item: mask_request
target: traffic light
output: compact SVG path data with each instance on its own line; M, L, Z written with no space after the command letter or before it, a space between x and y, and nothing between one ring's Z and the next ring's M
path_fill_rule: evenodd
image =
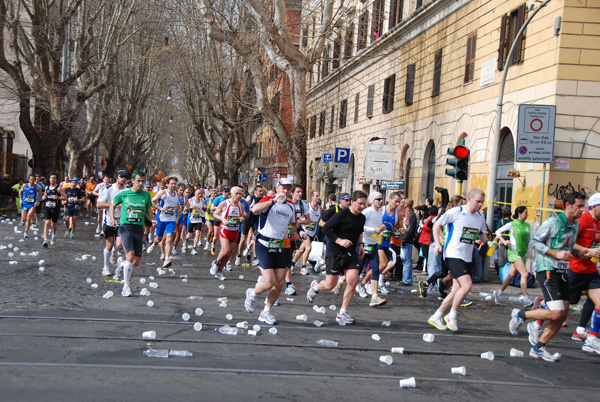
M446 164L452 166L452 167L445 170L445 174L454 178L459 181L463 181L467 180L468 176L468 169L470 153L469 149L463 145L459 145L453 148L448 148L447 153L453 156L446 158Z

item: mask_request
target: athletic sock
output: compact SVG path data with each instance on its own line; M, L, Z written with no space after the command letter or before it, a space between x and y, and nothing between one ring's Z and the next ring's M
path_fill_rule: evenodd
M589 336L593 337L597 337L599 329L600 329L600 309L596 308L595 308L593 313L592 315Z
M253 289L251 293L252 297L256 298L258 294L257 294Z
M286 280L285 284L286 282L286 287L292 284L292 282L287 282Z
M110 261L111 251L104 248L103 253L104 267L109 267L110 265Z
M269 313L271 309L270 307L266 306L265 306L263 310L263 313Z
M498 291L497 289L497 293L500 297L503 293L503 292L500 288Z
M582 308L579 326L585 328L590 320L594 311L595 306L593 300L588 297Z
M535 346L536 349L538 349L546 346L546 343L541 343L543 342L538 341Z
M442 311L438 309L438 310L433 314L432 319L438 319L442 317L443 316L443 312Z
M453 309L451 309L448 315L449 319L450 318L456 319L457 315L457 311Z
M123 279L124 285L129 286L129 284L132 272L133 267L133 263L129 262L125 262L123 265Z
M342 307L339 311L340 315L342 315L346 313L347 311L346 309L342 309Z

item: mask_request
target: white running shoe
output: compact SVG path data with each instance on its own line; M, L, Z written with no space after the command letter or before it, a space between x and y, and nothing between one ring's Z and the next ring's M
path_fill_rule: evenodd
M163 268L167 268L171 266L172 264L170 260L165 260L163 264Z
M95 232L96 234L100 234L101 230L100 226L98 225Z
M66 238L69 236L70 232L70 230L66 230L64 236Z
M245 307L246 311L249 313L253 313L255 305L256 299L256 297L252 295L253 288L248 288L246 292Z
M297 293L293 284L289 284L286 288L285 290L285 294L288 295L295 295Z
M238 266L241 264L241 259L239 255L237 257L236 255L235 261L235 265Z
M316 297L318 292L315 290L314 289L318 284L319 283L317 280L313 280L311 283L309 288L307 292L307 300L309 303L313 303Z
M182 246L181 251L182 254L185 254L187 251L185 247L186 246Z
M127 285L123 287L121 294L124 297L131 297L132 295L132 293L130 287Z
M512 335L517 336L519 332L520 326L522 325L523 321L518 315L519 314L521 310L519 309L513 309L511 313L511 319L509 323L509 329Z
M243 250L242 255L245 257L247 257L250 251L250 247L248 246ZM240 264L235 264L238 265Z
M225 270L226 270L230 272L231 270L232 272L232 266L231 261L229 261L226 263Z
M582 346L582 351L591 353L595 353L600 355L600 342L597 337L592 340L588 338L588 339L585 340L583 345Z
M258 318L258 321L262 322L268 325L275 325L277 322L274 316L269 312L265 312L263 311Z
M431 316L428 320L427 322L434 327L439 330L446 330L447 328L446 324L444 322L441 317L439 318L433 318L433 316Z
M27 232L23 232L23 238L28 238L28 236Z
M364 288L365 288L367 295L373 295L371 284L370 282L366 282L368 283L364 284Z
M47 248L48 246L48 239L45 239L44 237L43 243L44 244L42 244L44 248Z
M356 290L361 298L365 298L368 296L364 286L360 281L356 287Z
M259 264L259 260L256 258L255 257L252 261L251 265L254 266L258 266Z
M56 239L55 235L52 235L50 242L51 245L54 245L56 240Z
M447 314L444 318L445 323L447 328L453 331L458 331L457 321L455 317L453 318L452 318L448 315Z
M206 242L208 243L205 243L205 245L203 249L205 251L209 251L210 247L210 243Z
M102 275L105 276L110 276L111 274L110 269L108 267L104 266L102 271Z
M117 258L116 253L112 253L111 251L110 262L110 264L115 265L117 262Z
M338 313L336 317L336 321L340 326L344 326L348 324L354 324L355 320L346 312L347 313Z
M558 361L561 357L562 356L558 353L551 354L543 347L539 348L533 347L530 350L529 355L532 357L537 358L541 358L546 361L550 362L554 362Z
M227 279L223 274L223 273L219 271L213 276L216 278L220 280L221 281L225 281Z
M155 247L155 243L152 243L146 250L147 254L149 254L153 251Z
M160 259L160 260L164 260L165 258L165 254L162 254L161 252Z
M307 267L302 267L300 273L300 274L305 276L308 275L309 275L309 269L308 271Z
M493 298L496 305L500 305L501 304L502 294L497 290L496 289L493 293Z
M75 238L74 233L75 232L71 232L70 234L70 238L73 239Z
M531 345L535 346L539 340L539 338L543 332L542 328L537 329L535 326L535 321L532 321L527 324L528 339Z
M171 255L177 255L177 252L175 246L172 246Z
M383 284L379 284L378 287L378 293L383 294L388 294L390 293L386 286Z
M193 255L197 255L198 253L195 248L193 248L190 254Z
M218 264L216 260L214 260L211 264L210 270L209 273L214 276L215 275L217 274L218 270Z
M371 299L371 301L369 305L370 307L374 307L384 305L387 303L387 300L382 298L378 295L373 295Z

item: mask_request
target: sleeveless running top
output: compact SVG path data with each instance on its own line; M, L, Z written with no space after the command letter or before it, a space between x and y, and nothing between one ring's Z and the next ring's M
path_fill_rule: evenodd
M163 205L166 209L166 211L162 211L160 217L161 222L171 222L177 220L177 213L180 207L179 199L176 192L175 195L168 194L170 193L166 190L165 190L166 197L163 199L164 203Z
M199 202L196 202L194 198L191 198L192 201L190 219L190 223L201 223L205 215L205 213L203 209L204 207L204 202L202 198L201 197Z
M396 223L396 209L394 209L393 215L389 216L387 212L387 205L383 207L382 221L382 225L385 225L385 230L382 235L382 238L379 244L383 247L390 247L390 239L392 235L392 231Z
M238 203L238 205L234 205L228 200L226 200L226 205L220 215L220 216L226 220L221 224L221 228L226 230L233 231L238 231L240 224L240 219L243 215L243 207L241 203Z
M45 206L50 209L59 208L60 206L58 199L59 197L58 189L58 185L51 189L49 185L46 189L46 197Z

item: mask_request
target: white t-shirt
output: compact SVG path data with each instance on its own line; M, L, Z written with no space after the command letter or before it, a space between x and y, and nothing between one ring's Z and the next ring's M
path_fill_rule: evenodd
M321 216L321 207L318 205L316 210L313 210L311 204L305 204L308 209L304 211L305 215L308 211L311 221L308 225L302 225L303 230L310 236L313 237L315 236L317 228L317 224Z
M125 185L123 189L118 189L116 185L113 184L103 188L97 202L112 203L115 197L118 193L128 189ZM104 215L103 219L103 223L110 227L110 215L107 211ZM114 217L117 222L119 221L121 214L121 207L115 208Z
M382 222L383 212L382 210L376 210L371 207L363 209L362 214L366 217L363 234L363 242L369 245L373 245L377 243L377 238L372 237L375 229L381 226Z
M276 202L271 207L264 211L259 215L259 227L258 232L263 236L270 238L279 240L287 237L288 231L288 224L292 224L296 222L296 217L294 211L293 203L287 202L280 204ZM265 197L259 202L264 202L273 199L273 197Z
M474 244L480 234L484 233L486 229L485 219L481 211L474 214L469 213L463 205L449 210L439 219L442 225L447 225L447 230L444 249L444 257L460 259L468 263L472 262L472 257Z

